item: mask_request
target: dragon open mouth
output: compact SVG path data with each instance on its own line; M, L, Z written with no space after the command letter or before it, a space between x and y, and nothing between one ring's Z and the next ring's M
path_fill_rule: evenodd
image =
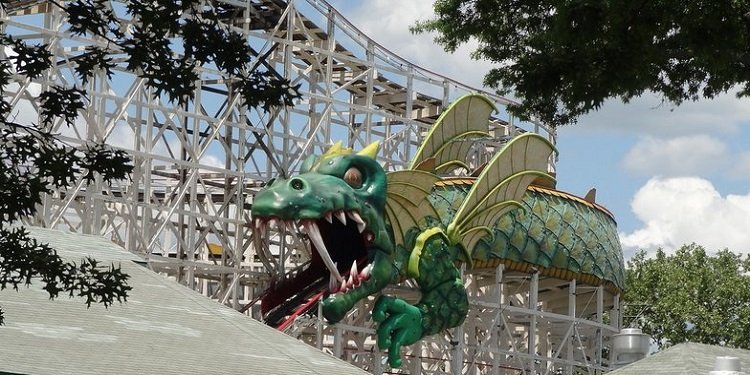
M300 297L327 288L329 293L345 293L359 286L369 278L372 267L367 249L374 237L372 232L368 230L367 224L355 210L339 210L327 212L319 218L308 218L284 221L277 217L255 217L253 223L257 249L268 227L279 227L296 228L296 222L308 238L312 249L310 262L306 263L300 271L287 273L284 279L273 284L261 301L261 309L264 314Z

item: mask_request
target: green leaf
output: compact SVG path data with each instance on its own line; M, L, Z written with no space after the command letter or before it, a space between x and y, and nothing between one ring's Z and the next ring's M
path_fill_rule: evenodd
M509 107L511 113L523 119L535 118L553 126L574 123L581 115L600 108L607 99L616 98L627 101L648 91L660 94L665 101L678 105L682 102L714 97L736 86L749 87L750 35L750 3L746 1L718 0L709 2L650 1L541 1L519 0L508 1L438 0L434 4L435 17L415 23L412 32L437 32L436 42L452 53L460 45L470 40L476 41L478 46L472 53L473 58L488 60L495 64L485 77L485 85L498 89L501 94L513 92L523 103ZM749 90L742 90L738 95L747 96Z
M725 345L743 348L750 348L750 336L745 328L750 319L750 306L746 303L750 295L750 278L747 274L748 259L725 249L709 255L704 248L695 244L683 246L672 255L660 250L651 258L647 258L645 252L640 252L629 261L626 276L627 287L625 294L624 325L635 324L652 336L660 347L686 341Z

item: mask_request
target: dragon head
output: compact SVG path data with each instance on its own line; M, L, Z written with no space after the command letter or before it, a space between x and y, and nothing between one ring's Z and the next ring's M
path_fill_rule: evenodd
M297 221L307 234L312 250L310 263L291 280L285 279L263 301L262 310L268 311L297 293L300 289L327 277L330 296L323 303L323 313L328 320L334 322L340 320L356 301L380 290L393 279L394 273L392 257L393 247L385 222L386 174L375 158L379 145L377 141L356 154L350 149L342 148L340 141L321 156L310 156L303 164L299 175L284 180L280 179L273 180L255 196L252 208L253 225L257 236L269 225L290 225Z

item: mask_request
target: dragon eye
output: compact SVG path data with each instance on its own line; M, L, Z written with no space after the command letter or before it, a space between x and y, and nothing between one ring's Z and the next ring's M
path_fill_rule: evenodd
M361 171L354 167L350 167L345 173L343 178L351 187L356 188L360 188L362 185L362 175Z

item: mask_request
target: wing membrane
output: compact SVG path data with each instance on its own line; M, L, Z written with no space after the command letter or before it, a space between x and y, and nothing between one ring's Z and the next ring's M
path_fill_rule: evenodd
M464 163L470 144L469 139L479 137L489 137L488 131L490 114L495 110L494 104L487 97L477 94L469 94L460 98L444 111L433 126L420 147L410 165L408 169L413 169L425 160L434 157L436 165L455 165L454 161Z
M438 217L437 213L427 198L430 191L439 177L431 173L417 170L402 170L388 174L388 183L386 201L386 213L393 230L396 244L404 245L404 238L408 230L413 227L420 228L421 221L424 217L431 216Z

